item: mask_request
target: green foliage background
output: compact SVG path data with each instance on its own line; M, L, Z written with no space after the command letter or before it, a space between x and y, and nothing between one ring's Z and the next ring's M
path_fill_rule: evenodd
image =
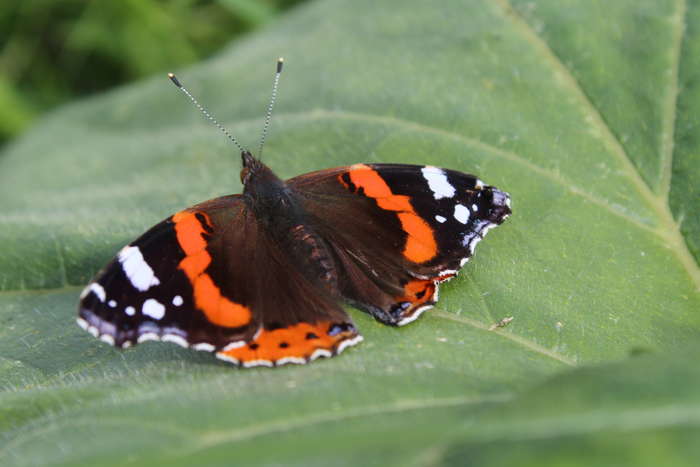
M26 129L38 115L59 104L89 93L93 93L176 66L195 62L217 50L232 38L267 23L281 11L295 4L301 0L98 0L5 0L0 5L0 144Z
M546 0L351 2L324 0L307 4L199 65L179 70L179 76L248 147L256 145L276 57L285 56L287 64L265 159L283 178L326 167L365 161L428 163L475 173L512 194L514 215L485 240L459 278L442 287L439 306L411 326L392 330L353 310L352 315L367 340L339 357L301 367L237 371L207 355L159 343L147 343L122 353L97 341L74 325L76 299L82 286L123 244L183 205L239 190L237 153L162 76L60 108L0 154L0 458L11 464L132 464L395 465L691 465L698 458L700 322L700 223L698 111L700 107L700 6L681 0L616 1ZM490 331L489 326L510 315L515 318L507 328Z

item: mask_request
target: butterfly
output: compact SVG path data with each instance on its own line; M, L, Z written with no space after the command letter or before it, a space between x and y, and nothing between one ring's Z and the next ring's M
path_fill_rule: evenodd
M241 149L243 193L216 198L182 210L165 219L119 251L115 258L88 284L80 296L78 324L99 339L122 349L149 340L160 340L215 354L217 358L242 367L303 364L321 357L331 357L362 341L362 337L341 304L353 305L388 326L402 326L413 321L437 302L439 284L456 276L487 232L511 215L509 195L469 174L433 166L363 163L311 172L284 181L236 141L171 74L170 79ZM261 140L261 151L269 121L283 62L280 58Z

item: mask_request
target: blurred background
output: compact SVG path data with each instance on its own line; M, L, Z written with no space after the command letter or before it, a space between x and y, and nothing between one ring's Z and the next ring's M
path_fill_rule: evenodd
M267 23L279 14L305 0L32 0L1 0L0 5L0 148L21 133L40 115L65 102L105 90L154 73L162 72L206 58L233 39Z

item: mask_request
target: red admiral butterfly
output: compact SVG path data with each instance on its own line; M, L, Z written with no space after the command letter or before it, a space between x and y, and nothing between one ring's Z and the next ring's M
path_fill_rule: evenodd
M92 280L80 297L78 325L105 342L123 348L148 340L160 340L215 353L218 358L245 367L306 363L319 357L330 357L363 340L339 302L344 302L365 311L384 324L398 327L411 322L438 301L438 284L455 276L489 229L502 223L511 212L509 195L468 174L436 167L398 164L360 164L312 172L283 181L234 139L172 75L168 76L217 127L241 149L243 194L223 196L183 210L159 223L126 247ZM261 139L260 153L270 120L282 64L280 59Z

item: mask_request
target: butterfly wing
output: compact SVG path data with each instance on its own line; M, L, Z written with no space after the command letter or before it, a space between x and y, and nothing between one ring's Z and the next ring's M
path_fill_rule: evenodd
M78 323L101 340L120 347L126 347L148 340L170 341L194 349L215 352L220 359L245 366L271 366L289 363L303 363L321 356L332 356L361 339L350 319L334 299L308 280L274 240L265 234L241 197L237 195L218 198L177 213L155 226L120 252L81 293Z
M454 276L473 254L477 244L491 228L502 223L511 212L508 194L485 184L475 176L456 171L427 166L395 164L358 164L351 166L315 172L290 179L287 183L294 191L308 215L310 225L329 244L342 267L341 294L346 300L370 313L381 322L392 325L403 325L416 319L420 313L434 304L438 297L438 283Z

